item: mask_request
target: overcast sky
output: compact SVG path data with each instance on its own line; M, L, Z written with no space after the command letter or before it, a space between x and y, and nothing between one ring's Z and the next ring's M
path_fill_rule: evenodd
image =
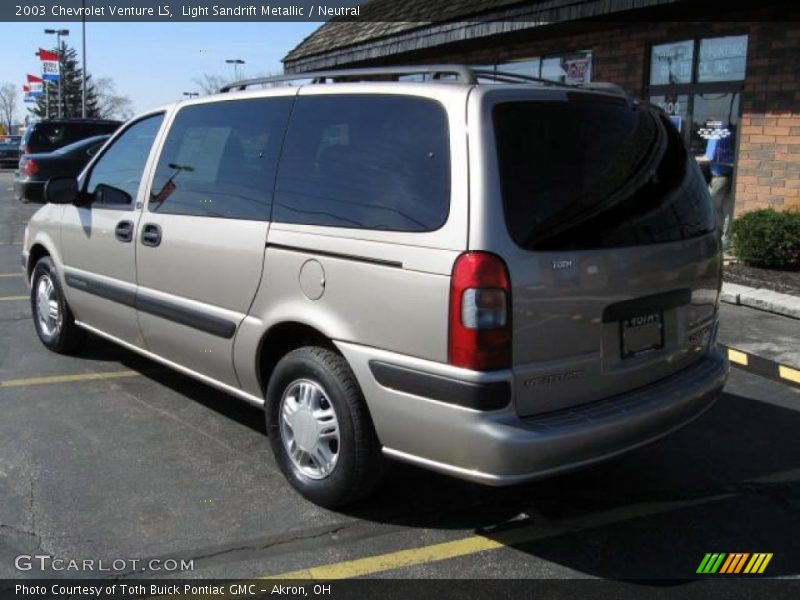
M238 58L247 61L241 68L241 75L252 76L282 71L281 58L321 24L312 22L218 23L86 23L88 72L95 77L109 76L114 79L118 92L130 96L136 112L181 99L183 91L196 91L192 79L204 73L232 76L233 66L224 63L226 59ZM39 47L50 48L55 46L55 37L42 32L47 26L70 29L67 43L81 52L81 23L55 23L51 25L2 22L0 26L1 53L0 58L0 83L11 82L19 87L22 106L22 87L26 73L40 74L39 60L34 54Z

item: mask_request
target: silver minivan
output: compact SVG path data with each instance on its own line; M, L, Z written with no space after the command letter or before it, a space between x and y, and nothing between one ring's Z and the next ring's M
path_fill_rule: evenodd
M588 465L646 444L688 423L711 405L726 380L729 365L715 344L722 261L715 216L701 172L666 115L608 85L567 86L516 76L442 65L317 73L306 84L276 87L274 79L238 82L217 95L186 101L140 115L118 130L77 179L51 179L46 190L47 203L31 218L21 262L30 283L33 320L42 343L56 352L76 351L88 331L264 408L269 439L280 469L301 495L323 506L339 506L365 496L380 480L385 456L491 486L512 484Z

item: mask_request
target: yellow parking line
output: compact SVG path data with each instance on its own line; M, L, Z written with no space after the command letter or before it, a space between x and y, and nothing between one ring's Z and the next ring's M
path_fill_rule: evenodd
M16 295L14 296L0 296L0 301L14 301L25 300L29 299L29 295Z
M796 383L800 383L800 370L794 369L783 365L779 365L779 376L784 379L792 381Z
M746 366L748 365L748 356L743 352L729 348L728 349L728 357L730 361L739 364Z
M18 273L0 273L0 278L20 277L24 276L23 275L22 271Z
M11 387L18 387L38 385L44 385L75 382L95 380L100 380L130 377L140 375L139 372L131 370L116 371L101 373L92 373L35 377L0 381L0 388Z
M390 570L445 560L503 547L506 543L482 536L471 536L453 541L393 552L385 554L287 572L263 579L317 579L324 580L353 578Z

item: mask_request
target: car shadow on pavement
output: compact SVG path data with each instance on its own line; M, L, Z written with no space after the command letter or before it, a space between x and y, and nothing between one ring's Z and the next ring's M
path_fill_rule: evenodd
M677 433L651 445L614 460L573 473L515 487L498 489L472 485L411 468L397 469L375 498L347 513L360 518L424 528L467 528L553 564L598 577L618 579L677 579L693 577L706 552L774 552L766 574L772 576L800 575L800 412L726 392L707 414ZM516 542L514 532L526 528L525 541ZM392 508L401 509L402 518L394 518ZM410 517L408 507L419 510Z
M513 487L495 488L469 483L395 462L388 462L385 481L371 497L338 512L346 516L377 524L421 529L473 531L543 561L583 574L621 580L681 580L696 577L696 569L706 552L773 552L766 576L800 575L800 412L726 391L707 413L685 428L660 441L616 459L577 472ZM147 377L229 419L266 436L262 411L201 383L128 353L120 361L128 368L139 369ZM515 532L526 531L520 540Z

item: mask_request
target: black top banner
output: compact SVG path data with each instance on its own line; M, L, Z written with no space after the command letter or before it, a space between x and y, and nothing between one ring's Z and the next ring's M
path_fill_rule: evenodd
M185 1L153 0L5 0L0 4L0 21L37 22L73 22L85 20L89 22L186 22L197 21L214 22L271 21L276 22L299 21L322 22L336 18L359 21L364 15L364 0L291 0L191 0Z
M764 10L775 10L771 17L767 12L767 20L796 20L796 12L788 16L781 0L764 0L756 4L749 0L725 0L725 11L721 14L719 0L146 0L1 0L0 5L0 22L187 22L197 21L210 22L312 22L417 23L421 25L447 23L520 22L538 24L583 20L624 22L629 21L730 21L751 20L753 10L760 10L763 20Z

